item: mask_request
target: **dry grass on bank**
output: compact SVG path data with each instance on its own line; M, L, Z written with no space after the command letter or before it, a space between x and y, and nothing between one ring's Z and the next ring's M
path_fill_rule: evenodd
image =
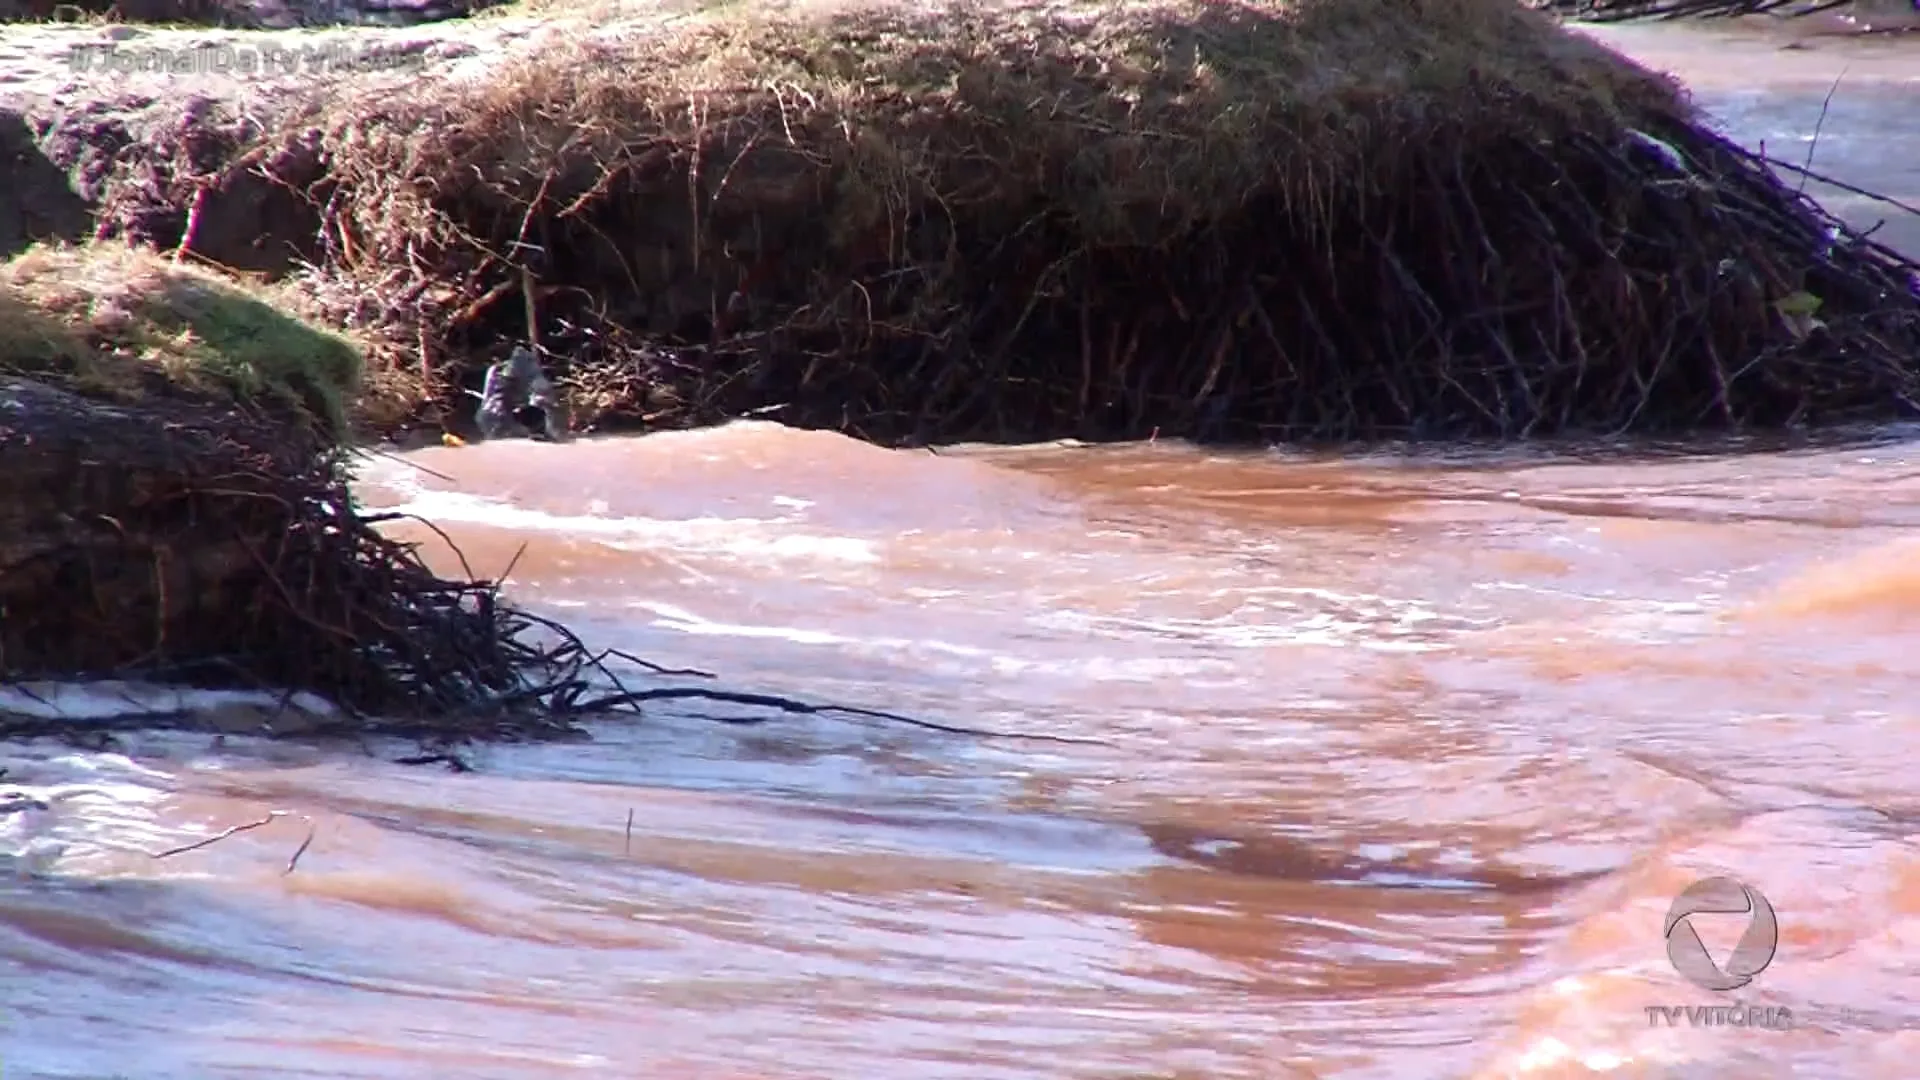
M0 263L0 373L55 375L81 391L137 400L155 389L155 378L187 392L251 401L269 395L310 415L337 439L347 432L347 404L360 383L362 360L356 347L338 334L298 318L232 278L120 244L104 243L84 246L41 246Z
M831 209L844 240L857 244L924 201L954 206L1065 209L1090 242L1147 245L1175 240L1268 190L1287 196L1287 211L1309 212L1345 184L1364 184L1402 161L1370 160L1392 120L1439 124L1460 108L1492 104L1477 86L1540 111L1529 123L1544 134L1551 120L1577 126L1651 110L1684 115L1673 86L1497 0L1419 0L1392 14L1365 0L1220 3L1209 0L1108 0L1098 3L1015 0L925 5L850 0L798 3L694 3L604 40L583 36L501 67L489 82L413 103L357 101L336 117L340 174L356 195L354 223L378 241L410 235L459 244L440 203L505 183L499 205L576 218L642 165L676 176L691 214L770 196L800 197L808 181L833 181ZM515 196L528 180L547 187L540 205ZM451 181L471 169L482 176L450 191L421 181ZM578 14L583 5L555 2L551 9Z
M1764 426L1899 412L1913 407L1920 315L1910 265L1857 238L1829 241L1831 221L1758 162L1700 125L1674 85L1506 0L1016 3L962 5L744 3L695 9L564 44L415 100L360 99L321 117L333 185L325 268L344 304L365 306L369 281L390 301L384 340L410 346L415 325L455 354L496 349L529 333L521 284L530 279L538 334L567 367L577 413L672 427L756 411L885 441L1167 435L1244 439ZM1824 324L1813 334L1779 307L1818 297Z

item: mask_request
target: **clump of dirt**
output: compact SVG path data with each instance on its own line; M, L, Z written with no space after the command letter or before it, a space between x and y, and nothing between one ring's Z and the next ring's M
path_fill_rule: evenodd
M38 132L19 114L0 110L0 189L8 192L0 217L0 258L22 250L35 241L49 239L79 239L93 228L89 201L72 189L67 172L54 164L38 145Z
M136 111L117 101L64 113L44 127L37 141L45 160L61 169L92 209L91 238L114 239L169 252L184 246L206 261L235 270L285 274L300 260L311 257L321 215L305 192L323 173L314 145L276 131L272 153L260 148L265 132L259 119L217 98L190 96L185 101L154 103Z

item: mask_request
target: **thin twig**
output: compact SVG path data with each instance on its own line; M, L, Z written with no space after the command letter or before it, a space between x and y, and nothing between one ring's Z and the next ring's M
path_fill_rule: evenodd
M582 711L588 712L647 701L697 699L769 708L792 714L815 715L839 714L894 722L945 733L991 738L1013 739L1081 745L1109 745L1101 740L1041 734L1000 732L935 722L884 711L846 706L814 705L775 695L684 687L619 692L598 698L581 706ZM746 724L764 722L758 718L723 718L724 722Z
M1805 162L1801 171L1800 192L1804 193L1808 175L1806 170L1811 168L1823 126L1835 93L1849 67L1844 66L1825 96L1810 140Z
M317 833L317 827L312 820L308 818L308 830L305 837L288 861L283 871L282 876L290 875L295 869L300 859L309 848Z
M287 812L273 810L260 820L230 827L218 834L179 847L156 853L151 853L151 858L160 859L186 853L206 847L235 835L268 825Z
M663 676L686 676L712 679L717 677L714 673L696 669L680 669L668 668L619 649L610 648L603 651L602 656L616 658Z
M289 859L281 875L292 874L303 854L307 851L315 836L317 827L310 817L286 810L273 810L259 820L232 826L215 835L178 847L155 853L149 853L153 859L163 859L205 848L235 835L265 826L282 817L296 816L307 822L308 830L304 839Z
M372 456L378 456L416 470L425 474L449 483L457 483L454 478L416 462L399 456L377 447L364 447L359 451Z
M1762 157L1770 165L1789 170L1816 181L1860 197L1891 206L1908 214L1920 216L1920 206L1880 193L1851 184L1805 167L1771 157Z

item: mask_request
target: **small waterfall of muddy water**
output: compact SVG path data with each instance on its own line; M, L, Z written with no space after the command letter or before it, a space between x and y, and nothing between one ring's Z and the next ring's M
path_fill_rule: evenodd
M693 705L598 729L592 744L482 749L471 774L393 765L351 749L137 735L118 754L10 746L7 781L50 807L0 816L0 1077L669 1078L1632 1077L1913 1077L1920 1039L1920 440L1899 430L1866 447L1636 447L1319 458L1158 446L889 452L831 435L744 424L633 440L437 449L367 467L364 498L437 520L481 573L498 573L522 544L514 595L602 644L723 675L724 685L1101 744L975 738L827 716L725 724L738 708ZM1835 74L1846 65L1814 162L1821 170L1910 200L1920 191L1920 51L1893 42L1779 51L1778 43L1643 26L1607 36L1687 78L1737 135L1799 159ZM1667 962L1662 920L1679 890L1713 872L1751 883L1778 912L1778 957L1750 986L1726 996L1691 987ZM1791 1030L1658 1021L1648 1008L1726 1003L1791 1010ZM189 853L148 857L278 810L290 816ZM1719 915L1695 921L1722 957L1745 924Z

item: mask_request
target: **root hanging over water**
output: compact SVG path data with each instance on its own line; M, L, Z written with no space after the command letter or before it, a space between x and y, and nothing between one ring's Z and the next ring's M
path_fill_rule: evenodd
M343 104L326 113L328 255L313 270L316 291L364 319L368 283L409 301L382 314L397 367L423 354L495 356L516 341L540 341L586 427L663 429L760 416L891 444L1165 436L1220 442L1695 432L1883 420L1920 413L1920 266L1827 215L1759 158L1713 132L1671 83L1507 0L1015 3L977 6L735 4L501 69L486 92ZM456 407L479 373L441 368L443 404Z
M615 673L616 664L666 677L714 678L704 671L665 668L617 650L592 651L565 626L506 602L495 581L437 576L416 548L379 531L397 515L360 513L347 486L347 454L273 410L210 400L161 382L139 403L91 398L45 374L38 379L0 375L0 691L41 682L104 679L276 693L285 704L303 690L337 706L337 711L184 709L169 713L127 712L103 720L0 712L0 739L50 735L103 737L111 730L163 727L312 737L382 735L417 738L433 750L409 761L465 767L452 748L463 742L576 736L584 719L637 714L650 702L694 699L806 715L840 713L970 736L997 734L872 710L809 703L774 695L695 686L627 687Z
M461 741L573 736L581 719L638 713L647 701L699 699L807 715L839 712L959 734L995 734L871 710L808 703L773 695L686 686L628 689L611 669L616 662L664 676L713 678L708 672L665 668L615 650L593 652L565 626L506 602L494 581L437 576L416 550L377 529L396 515L360 513L347 487L344 454L301 445L284 423L243 410L188 400L149 401L138 408L105 405L42 382L0 376L0 601L0 688L53 680L128 679L207 688L316 693L342 711L269 713L240 730L316 737L379 734L418 738L440 748L416 760L457 762L447 748ZM0 714L0 738L163 726L230 728L194 708L166 714L132 712L102 721Z
M368 732L482 738L553 734L584 714L573 706L597 660L565 629L504 602L491 581L440 579L412 548L379 532L380 517L359 513L347 485L345 453L303 439L282 419L239 405L163 395L138 403L106 403L50 382L0 376L0 674L6 684L98 677L320 696L344 710L331 718L289 713L287 723L313 734ZM75 723L21 718L4 724L6 735Z

